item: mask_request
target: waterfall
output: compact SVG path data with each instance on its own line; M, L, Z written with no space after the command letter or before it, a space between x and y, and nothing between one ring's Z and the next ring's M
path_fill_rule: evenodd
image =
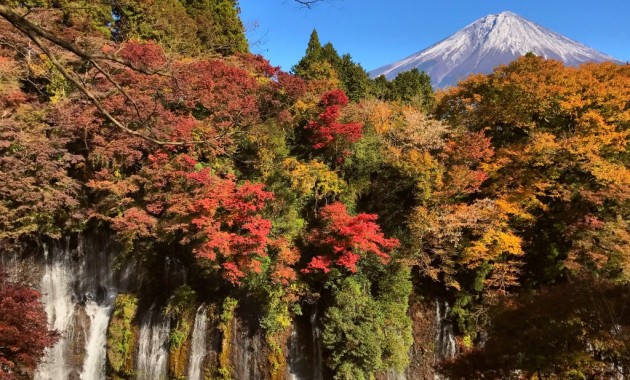
M137 380L163 380L167 379L168 351L170 328L170 319L162 317L160 309L156 309L154 304L143 318L139 335L139 342L137 362Z
M305 316L294 319L290 336L288 338L287 371L285 377L291 380L323 380L323 364L321 346L321 333L317 319L318 311L315 305Z
M454 358L456 354L456 344L454 330L452 323L449 318L450 308L446 301L436 300L436 320L437 324L436 345L436 357L437 361Z
M314 361L313 366L314 370L313 375L313 380L323 380L323 367L322 344L322 336L317 317L318 313L318 309L316 305L310 317L310 322L312 334L313 350L313 355Z
M450 359L455 357L456 353L456 343L454 329L453 325L449 318L450 308L448 302L438 299L436 302L436 327L435 350L435 363L437 364L441 361ZM445 379L440 374L436 373L434 377L435 380Z
M264 343L264 337L259 329L256 329L255 325L250 321L236 317L232 319L232 338L230 344L230 362L232 366L234 379L243 380L256 380L264 378L263 370L267 362L267 357L263 349Z
M35 380L64 380L69 379L96 380L105 379L106 337L109 320L118 290L115 284L111 263L113 259L112 240L108 237L101 239L96 235L86 239L78 235L75 248L71 248L71 238L66 238L62 245L56 242L50 246L43 244L44 257L40 287L43 302L47 314L49 326L61 333L61 338L57 344L46 351L45 355L35 374Z
M114 302L117 294L117 290L113 282L113 272L111 266L111 259L106 250L98 249L92 249L87 260L84 239L79 239L78 249L84 259L80 263L79 272L80 288L78 292L85 303L85 312L90 320L90 327L87 335L85 351L86 355L80 379L84 380L105 379L105 367L107 336L107 329Z
M42 301L45 307L49 326L61 333L61 337L55 345L47 350L43 359L35 375L35 380L62 380L68 378L71 368L66 364L65 352L68 341L67 336L74 315L75 307L71 285L75 279L70 259L70 252L68 248L61 250L52 249L52 254L47 245L43 246L45 262L44 274L41 283Z
M105 365L107 337L107 329L113 305L110 301L102 306L97 303L92 301L86 304L85 310L90 319L90 328L88 338L86 344L86 357L80 379L82 380L105 379Z
M398 372L394 370L389 370L384 374L385 380L407 380L407 375L403 372Z
M289 373L288 375L290 380L299 380L300 378L298 374L299 368L300 351L300 347L298 338L297 323L294 321L290 335L288 347L289 351L288 356L288 367Z
M206 305L202 304L198 309L196 313L191 342L191 351L189 361L188 376L188 380L201 380L203 364L207 351L206 339L208 323L208 315L207 317L208 310Z

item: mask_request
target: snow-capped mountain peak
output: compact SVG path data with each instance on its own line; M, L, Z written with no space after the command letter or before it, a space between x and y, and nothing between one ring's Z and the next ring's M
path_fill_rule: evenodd
M560 60L569 65L576 65L586 62L616 61L613 57L606 55L541 26L514 13L508 11L498 14L489 15L475 21L449 37L428 48L399 61L369 72L372 77L384 75L389 79L395 78L398 73L417 68L431 76L434 87L445 87L456 84L459 80L473 73L487 73L500 64L506 64L529 52L547 58Z

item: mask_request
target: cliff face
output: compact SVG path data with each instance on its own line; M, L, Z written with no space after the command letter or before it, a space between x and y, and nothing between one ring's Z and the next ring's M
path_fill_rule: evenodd
M50 324L62 333L62 340L48 351L34 378L42 380L105 379L261 379L322 380L330 377L326 367L326 356L321 339L320 319L323 312L315 305L305 305L303 315L295 317L291 326L283 331L268 336L260 327L259 314L250 306L230 298L220 302L199 302L181 295L186 274L164 271L172 283L160 291L175 294L166 300L143 298L142 294L149 275L134 265L112 265L119 262L116 245L110 236L96 233L85 237L71 238L43 245L40 251L3 262L13 276L29 280L41 289ZM439 351L444 341L453 338L443 334L443 317L433 301L411 304L410 315L414 323L414 344L410 352L410 367L403 372L392 370L378 375L377 379L431 379L435 378L433 366L443 353ZM185 299L176 305L172 299Z

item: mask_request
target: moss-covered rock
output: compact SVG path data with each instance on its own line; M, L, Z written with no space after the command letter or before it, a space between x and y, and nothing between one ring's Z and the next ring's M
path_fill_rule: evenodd
M266 342L268 346L269 353L267 359L269 365L270 379L273 380L283 380L287 371L287 360L285 352L286 348L286 344L281 344L278 342L287 342L290 334L290 328L281 333L276 333L272 335L268 334L266 337Z
M238 303L235 299L229 297L224 300L223 309L220 318L220 325L219 327L222 332L221 350L219 356L219 367L217 370L217 377L221 380L229 380L233 379L233 371L232 364L230 359L231 355L231 346L232 336L234 332L233 329L233 321L235 317L235 313Z
M171 318L174 326L171 330L169 344L169 379L174 380L182 380L186 379L186 374L190 348L190 342L194 323L196 294L189 286L185 285L177 289L166 308L166 315Z
M138 335L138 329L134 322L138 307L138 300L135 295L127 294L119 294L116 300L107 333L107 370L108 376L115 380L122 379L132 379L135 375L134 371L135 365L134 361L135 351Z

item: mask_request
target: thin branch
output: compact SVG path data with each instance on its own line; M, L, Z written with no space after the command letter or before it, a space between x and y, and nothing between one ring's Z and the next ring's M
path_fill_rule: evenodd
M295 1L299 4L300 4L308 8L311 8L312 5L322 0L293 0Z
M0 15L8 21L15 27L24 33L28 30L36 34L58 46L66 50L71 52L81 58L91 61L100 59L115 62L128 67L143 74L152 75L160 75L170 77L170 74L157 70L146 70L145 68L139 67L127 61L113 55L100 53L96 54L89 53L68 41L61 39L50 32L40 27L26 19L21 15L15 12L10 8L4 5L0 5Z
M104 117L115 126L124 132L158 145L180 146L209 143L218 139L195 141L163 141L146 135L132 129L125 125L108 112L95 96L76 78L66 70L53 53L43 42L41 37L64 49L69 51L89 62L111 82L124 97L131 102L139 116L140 112L135 103L131 98L113 79L109 74L98 65L95 59L102 59L116 62L148 75L158 74L159 75L165 75L158 72L150 72L132 65L116 57L107 55L92 55L70 43L57 37L27 20L6 6L0 4L0 15L37 45L61 74L67 80L83 93Z

